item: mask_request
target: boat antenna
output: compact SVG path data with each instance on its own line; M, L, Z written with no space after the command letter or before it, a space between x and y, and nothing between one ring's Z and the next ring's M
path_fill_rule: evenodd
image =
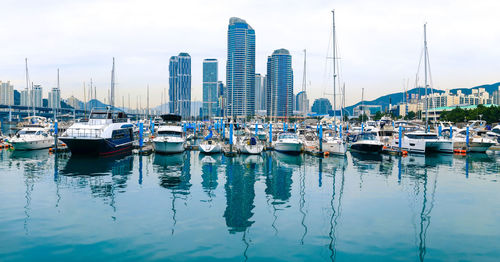
M111 107L114 107L114 103L115 89L115 58L113 57L112 69L111 76L111 80L110 103Z
M25 59L25 70L26 84L26 88L27 96L26 98L30 97L31 98L31 95L29 89L30 91L29 86L29 78L28 65L28 61L26 57ZM28 117L30 113L29 114L29 109L28 112ZM27 100L29 99L25 99ZM29 100L31 101L31 99ZM29 101L25 101L27 102Z
M429 101L427 89L428 88L427 69L427 47L426 28L426 22L424 25L424 72L425 84L425 88L424 90L426 99L425 104L425 132L427 132L428 128L428 106L429 108L428 101Z

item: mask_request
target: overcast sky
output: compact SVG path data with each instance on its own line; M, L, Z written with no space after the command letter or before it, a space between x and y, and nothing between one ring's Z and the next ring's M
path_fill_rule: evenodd
M30 77L35 84L42 84L45 93L56 84L56 70L60 67L62 95L66 98L72 95L83 99L83 84L92 78L98 89L98 98L103 101L109 87L112 57L116 57L117 101L119 106L124 95L126 107L128 94L132 97L131 107L135 107L136 97L141 96L144 106L146 98L146 84L150 85L151 106L160 104L162 90L168 87L168 58L181 52L188 52L192 58L192 100L202 100L202 59L216 57L219 61L219 79L225 82L225 69L227 46L227 29L229 18L235 16L246 20L256 30L256 73L266 73L266 59L275 49L286 48L292 53L295 92L302 90L303 60L303 48L308 52L307 68L308 90L311 100L331 93L331 62L326 58L331 52L332 9L335 9L338 44L341 60L341 77L346 86L346 103L351 104L360 100L362 87L365 89L365 98L369 100L387 93L402 91L406 79L410 79L410 88L414 87L418 64L423 44L423 24L427 21L430 58L434 87L441 89L472 86L500 81L500 0L401 1L349 0L344 1L294 0L200 0L196 1L146 0L135 1L127 0L37 0L30 1L0 0L2 8L0 20L0 81L11 81L18 90L25 87L24 57L28 57Z

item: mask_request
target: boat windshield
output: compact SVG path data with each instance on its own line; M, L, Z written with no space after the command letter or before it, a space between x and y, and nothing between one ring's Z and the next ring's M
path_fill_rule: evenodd
M356 140L376 140L376 138L375 134L371 133L363 133L358 135L358 139Z
M161 136L178 137L182 137L182 133L181 132L173 131L160 131L157 133Z
M106 112L92 112L92 113L89 118L92 119L109 119L111 118L111 114L109 114Z
M23 135L34 135L36 132L37 131L29 130L20 130L18 134Z
M438 139L438 136L435 134L408 134L406 135L408 138L417 139Z
M296 134L288 133L284 133L286 134L282 134L278 137L281 139L296 139L298 138Z

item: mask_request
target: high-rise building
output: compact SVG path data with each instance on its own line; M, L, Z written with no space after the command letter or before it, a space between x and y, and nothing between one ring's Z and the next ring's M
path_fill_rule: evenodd
M43 89L41 85L34 85L32 89L32 99L35 107L43 107Z
M228 46L226 72L226 85L225 92L227 111L228 116L250 116L255 114L255 30L244 20L239 18L233 17L229 20L228 33Z
M278 49L273 52L272 56L268 56L267 69L267 102L266 100L267 108L267 115L270 116L286 117L291 115L293 111L293 71L291 65L292 59L288 50L284 49Z
M30 98L30 93L28 89L25 89L20 92L20 105L23 106L29 106L31 105Z
M60 89L56 87L54 89L53 87L50 93L49 91L48 98L48 108L58 109L61 107L60 105L61 100Z
M324 114L328 114L329 111L332 110L332 106L330 102L327 98L320 98L315 100L311 109L311 111L317 114L324 115Z
M73 96L69 97L66 101L66 103L75 109L84 109L79 105L83 102L81 102L76 98Z
M0 104L5 105L14 105L14 91L13 87L10 83L10 81L6 82L4 82L0 81Z
M309 101L307 97L307 93L305 91L301 91L296 95L295 104L296 111L300 112L301 114L305 114L309 112Z
M204 118L209 118L218 115L218 98L219 100L218 91L218 63L217 59L205 59L203 62L203 109L202 113Z
M265 77L260 74L255 74L255 110L266 110L266 104L265 89L265 85L264 81Z
M226 107L225 105L226 101L224 98L224 89L225 91L224 85L222 81L218 81L217 85L218 99L218 110L217 116L221 117L224 116L224 111Z
M189 118L191 114L191 56L187 53L181 53L177 56L171 56L169 63L169 98L170 102L169 105L170 113L181 115L184 118Z

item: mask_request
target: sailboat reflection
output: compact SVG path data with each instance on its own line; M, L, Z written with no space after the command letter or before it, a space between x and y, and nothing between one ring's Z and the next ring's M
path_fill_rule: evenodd
M419 201L418 200L418 195L422 193L422 205L419 212L418 216L419 224L416 228L418 228L418 232L415 232L418 244L418 256L419 261L424 261L426 255L427 249L426 245L427 239L427 233L430 226L431 220L431 213L434 207L435 199L435 195L437 187L437 177L439 172L440 171L436 170L431 186L430 191L429 190L429 169L416 165L411 166L407 166L407 170L405 170L405 174L407 174L413 178L415 182L414 193L415 202ZM421 186L424 187L421 192ZM430 200L428 195L430 192ZM397 172L400 173L401 169ZM397 168L400 168L399 164Z
M171 232L172 236L175 232L175 228L177 221L176 216L177 212L176 205L176 200L179 198L186 198L192 185L190 182L191 176L190 172L191 166L191 154L187 153L180 154L164 155L156 154L153 163L155 171L159 174L160 186L170 190L172 195L172 201L171 206L173 223Z
M332 174L332 197L330 203L331 208L332 212L330 219L330 230L329 235L330 241L328 246L330 251L330 260L335 262L336 256L336 239L337 241L336 231L338 223L338 220L341 214L342 206L342 198L344 189L345 175L345 171L346 165L343 165L333 169ZM340 168L341 176L340 187L338 190L338 196L337 203L335 203L335 198L337 191L337 174Z
M213 192L218 186L218 175L217 170L219 166L218 161L214 158L221 158L214 155L215 156L204 155L204 156L200 154L200 156L203 156L201 160L202 166L202 187L209 197L211 201L214 196L215 196Z

